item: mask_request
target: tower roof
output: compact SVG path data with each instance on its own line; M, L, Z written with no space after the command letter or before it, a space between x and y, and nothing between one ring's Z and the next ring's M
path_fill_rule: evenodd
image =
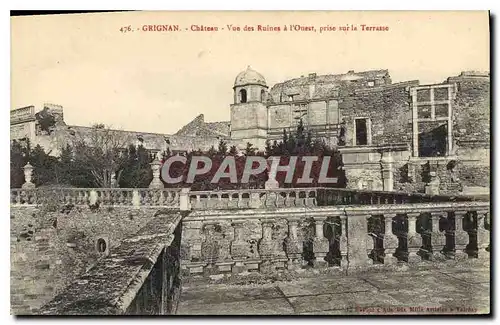
M265 79L261 74L254 70L249 66L248 66L246 70L243 71L238 74L235 80L234 87L247 85L251 84L264 86L267 87Z

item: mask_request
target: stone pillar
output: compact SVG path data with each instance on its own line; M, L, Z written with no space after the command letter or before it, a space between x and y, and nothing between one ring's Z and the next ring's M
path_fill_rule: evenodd
M399 261L395 256L396 250L399 245L399 241L396 235L394 235L392 225L394 216L395 218L397 214L384 214L385 227L384 238L383 240L385 257L384 258L384 265L391 265L395 264Z
M231 243L230 248L230 253L233 260L235 260L235 264L232 269L232 273L239 273L244 271L245 269L243 261L249 257L249 246L248 242L244 239L244 227L243 229L244 220L233 220L232 224L234 232L234 239Z
M94 206L92 205L96 205L98 200L98 196L97 192L93 189L89 191L89 205Z
M259 192L251 192L250 195L249 207L253 209L257 209L261 207L263 202L261 201L260 194Z
M369 259L366 253L367 249L366 242L366 237L368 232L367 219L367 215L349 215L348 218L347 232L348 244L348 259L349 269L363 268L367 267L372 264L373 260Z
M200 262L202 257L201 255L202 235L201 231L202 225L202 221L182 221L182 236L180 253L181 261L181 266L185 266L192 262Z
M161 165L160 161L156 160L155 160L150 164L153 174L153 178L150 184L149 183L149 188L161 189L165 188L160 178L160 173Z
M489 254L487 250L486 250L489 246L490 236L488 230L486 229L486 225L485 221L486 221L488 215L488 211L477 211L477 237L478 259L489 259Z
M288 269L299 268L302 266L302 242L299 241L297 233L298 221L297 219L288 219L288 235L285 239L285 243L286 253L288 260Z
M205 241L202 242L201 247L201 253L202 261L208 264L204 271L205 274L210 275L216 273L216 269L214 265L217 260L218 260L219 256L219 249L218 244L215 238L215 230L216 222L207 222L204 226L204 233Z
M31 189L35 188L35 185L32 181L33 166L28 162L23 168L25 180L24 184L22 184L22 188L25 189Z
M139 191L136 189L135 188L132 192L132 205L137 208L140 207L141 201L140 194L139 196Z
M455 211L455 231L454 235L455 241L455 259L460 260L467 259L468 255L465 250L467 245L469 241L469 237L468 233L464 230L463 225L463 218L467 215L467 211Z
M393 191L393 186L394 182L393 175L393 161L392 152L388 151L384 152L382 152L381 165L382 170L383 190L386 191Z
M439 222L441 218L445 218L442 212L431 212L432 226L431 237L431 241L432 255L429 256L434 260L444 260L445 256L442 252L443 248L446 243L446 237L444 233L439 230Z
M275 178L277 173L277 169L279 162L279 158L277 158L273 157L273 158L268 160L268 179L265 183L265 189L275 189L279 188L279 184L276 180ZM276 159L278 161L275 163Z
M187 211L191 210L190 198L189 197L190 189L188 188L181 188L179 199L179 207L181 211Z
M341 215L343 216L340 216L341 226L341 234L339 240L339 245L341 256L341 260L340 265L342 269L344 269L348 267L348 249L347 228L347 218L345 215Z
M315 236L313 240L313 251L315 256L314 267L320 268L327 266L327 261L326 263L325 258L329 251L329 243L328 239L324 237L323 229L324 219L326 218L315 218Z
M425 186L425 194L434 195L439 195L439 192L440 180L435 171L431 171L429 174L430 176L430 181Z
M273 220L261 220L262 230L262 237L259 242L258 247L258 251L262 261L260 268L260 271L265 273L273 270L272 264L272 258L274 257L276 245L272 237L272 232Z
M422 239L420 234L416 230L416 223L417 219L420 215L420 213L407 213L408 221L407 247L408 249L408 263L417 263L421 261L421 257L417 254L420 250L422 243Z

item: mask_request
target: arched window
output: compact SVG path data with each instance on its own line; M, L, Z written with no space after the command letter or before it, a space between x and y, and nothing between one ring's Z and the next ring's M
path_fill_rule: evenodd
M99 253L103 253L106 252L107 247L107 243L106 242L103 238L99 238L97 242L97 249Z
M239 92L239 95L240 103L246 103L247 101L247 93L245 89L241 89Z
M263 102L266 100L266 93L264 89L262 89L261 92L260 101Z

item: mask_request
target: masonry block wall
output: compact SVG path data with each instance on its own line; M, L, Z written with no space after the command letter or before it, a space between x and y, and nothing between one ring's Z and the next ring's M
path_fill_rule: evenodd
M410 142L411 136L411 112L410 108L408 87L418 82L406 82L404 83L394 84L375 88L354 90L347 88L344 89L341 94L344 98L339 105L340 111L340 119L344 121L346 126L346 145L354 145L355 132L354 125L355 118L369 118L371 123L371 131L372 145L379 145Z
M483 74L472 72L466 72L457 77L449 78L447 82L455 82L457 85L457 94L453 102L454 108L454 128L453 133L454 139L457 145L457 156L462 157L460 163L458 170L460 179L465 186L488 186L490 177L490 156L489 158L490 143L490 78L488 74Z
M231 245L235 239L235 225L229 220L223 220L211 222L205 222L198 220L188 220L184 219L182 223L182 236L180 257L183 277L183 282L195 277L206 277L214 274L207 273L201 265L205 265L211 261L216 261L216 263L233 262L232 255L237 260L260 260L259 244L262 239L263 233L263 227L261 221L257 220L242 220L238 221L244 243L240 243L242 248L236 251ZM285 258L285 252L280 248L288 234L288 229L287 222L283 219L273 220L272 233L272 238L276 245L276 251L281 252ZM297 236L302 241L311 242L314 237L314 221L306 219L300 222L298 226ZM327 237L331 234L326 229ZM213 270L217 273L224 268L217 270ZM231 269L229 268L226 273L231 273Z
M154 215L157 209L145 208L136 209L131 207L101 208L92 211L87 207L58 207L54 209L30 207L11 207L11 313L18 315L31 314L48 301L78 275L84 272L98 260L104 254L99 252L96 243L99 238L104 238L111 250L125 237L135 233L149 221Z

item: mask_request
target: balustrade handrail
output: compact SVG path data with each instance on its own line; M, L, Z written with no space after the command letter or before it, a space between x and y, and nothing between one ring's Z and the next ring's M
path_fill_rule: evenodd
M262 207L277 206L275 207L304 205L311 206L324 206L354 204L393 204L427 202L478 201L488 201L490 196L452 195L431 195L427 194L390 191L366 190L347 189L343 188L317 187L262 189L242 189L199 191L192 191L180 188L81 188L61 187L59 188L45 188L11 189L11 204L18 205L36 205L42 202L42 195L37 194L54 193L58 194L61 202L71 204L91 204L97 202L104 204L117 205L179 206L180 196L187 195L188 200L207 201L214 199L220 201L235 201L258 197L266 200L267 204L263 204ZM235 207L229 204L217 206L216 209L245 208L260 208L259 204L250 206L246 203ZM283 203L282 199L307 199L307 202L287 201ZM205 206L194 206L195 209L214 208L213 206ZM272 194L276 194L276 201L272 202ZM96 197L91 198L91 192ZM192 209L188 205L187 210ZM246 194L246 198L242 197Z
M349 218L349 216L366 215L380 215L395 214L443 212L464 211L489 210L490 206L490 202L484 201L477 201L473 202L456 202L422 203L389 204L373 205L345 205L314 207L305 214L303 209L295 207L289 207L279 210L251 210L229 211L226 212L218 210L208 211L194 211L184 218L184 221L193 221L198 220L201 215L204 221L227 220L254 220L258 219L265 220L290 219L294 220L312 218L316 217L321 218L336 216L343 216Z

